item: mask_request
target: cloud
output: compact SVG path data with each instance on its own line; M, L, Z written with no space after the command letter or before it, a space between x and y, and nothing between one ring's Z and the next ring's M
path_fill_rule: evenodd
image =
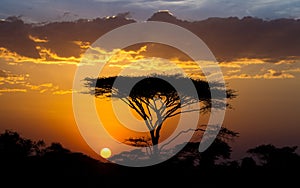
M300 38L299 34L300 22L292 19L284 19L267 21L251 17L247 17L240 19L236 17L222 18L210 18L206 20L193 22L183 21L174 17L169 20L163 16L166 12L160 12L154 19L154 21L168 21L188 29L204 41L208 47L220 62L230 62L239 59L245 58L269 60L271 62L275 62L288 59L292 60L299 58L300 44ZM92 20L85 20L70 22L54 23L31 27L21 22L15 21L0 22L0 38L1 50L5 49L10 52L19 54L22 61L26 61L24 57L36 58L38 63L68 63L75 64L79 62L82 55L89 47L93 42L107 32L114 29L119 26L134 22L133 20L127 20L126 18L112 19L101 18ZM178 51L170 50L168 46L151 45L147 45L148 52L163 58L174 58L179 57ZM23 31L20 36L12 33L16 25ZM160 48L155 51L156 47ZM18 40L14 39L18 36Z
M52 89L57 89L57 87L54 87L52 83L45 83L38 85L33 85L29 83L27 83L23 85L25 86L31 90L36 91L41 91L39 92L43 93L49 89L54 90Z
M91 42L77 41L73 41L74 44L78 45L81 49L85 50L89 48L91 44L89 43Z
M254 59L242 58L231 62L223 62L219 64L220 69L221 68L223 76L225 80L236 79L286 79L298 77L300 78L300 61L292 61L288 60L288 63L284 63L281 60L280 63L271 63L266 60L260 59ZM186 61L174 60L170 62L175 63L190 76L195 77L202 79L206 79L206 76L215 76L213 71L205 76L201 71L201 67L198 66L198 63L203 67L207 69L216 67L215 62L201 62L196 63L192 61Z
M35 80L30 77L30 75L25 73L21 74L13 73L16 72L20 72L16 66L16 69L12 71L4 70L0 69L0 92L2 96L5 93L12 93L16 92L20 93L37 92L42 94L45 93L61 94L62 93L67 94L68 91L66 91L62 90L59 86L54 84L50 82L44 82L40 80ZM41 83L36 83L38 82L43 82ZM14 65L13 67L10 68L14 68Z
M72 92L72 89L68 90L60 90L52 92L53 95L61 95L72 94L73 90Z
M44 48L39 46L36 47L40 57L39 58L35 58L23 56L9 50L3 47L0 47L0 58L5 60L14 64L17 63L25 63L27 62L41 64L70 64L77 65L80 61L81 59L73 56L69 57L62 57L53 52L49 49Z
M143 58L127 64L121 63L123 64L116 64L116 63L110 66L111 67L117 67L122 69L122 75L129 75L133 76L142 75L161 74L179 74L182 70L173 63L168 60L155 57L151 57L153 58Z
M167 72L171 74L174 73L178 73L179 67L173 67L174 63L170 62L170 60L158 57L146 56L147 52L147 45L143 45L138 48L134 49L115 49L111 51L107 51L98 47L91 47L89 53L86 53L81 63L88 65L88 64L93 65L97 63L101 63L105 64L104 68L101 71L101 76L108 76L124 74L125 75L141 75L159 73Z
M28 75L24 74L13 74L9 71L5 70L0 70L0 85L3 85L5 88L5 85L9 85L22 84L26 83L26 78L27 80Z
M121 73L129 75L136 74L147 74L162 73L177 74L183 72L190 76L205 79L210 76L216 76L215 74L216 62L209 62L203 61L195 62L191 59L185 58L177 58L182 56L178 51L173 51L164 47L167 46L157 46L157 44L148 43L148 44L138 45L134 47L130 47L126 49L116 49L110 52L98 47L91 47L90 54L85 54L86 59L85 63L104 63L105 65L101 76L108 76L117 75ZM227 61L219 62L218 66L220 67L226 80L233 79L281 79L294 78L300 76L297 71L299 70L300 62L297 57L289 57L286 59L279 60L276 62L272 61L268 58L249 58L245 57L243 58L238 58L231 61ZM163 54L157 53L152 50L159 47L158 52L164 52ZM205 68L206 72L205 76L201 68ZM171 57L170 54L174 54Z
M125 50L120 50L116 56L113 56L114 53L110 53L103 50L99 50L97 51L109 56L101 59L104 59L103 63L108 62L107 66L107 70L104 69L103 74L107 72L110 74L117 75L121 73L129 75L136 74L160 74L164 73L174 74L178 74L183 72L188 75L195 78L205 79L209 77L215 76L215 69L217 66L221 68L225 80L236 79L286 79L300 77L299 71L300 61L288 59L287 61L281 60L277 62L271 62L267 59L243 58L228 62L222 62L218 64L215 62L209 62L203 61L195 62L192 60L183 60L176 58L170 58L172 59L147 56L147 45L134 50L127 51ZM97 56L98 63L101 58ZM119 70L113 71L114 67ZM205 67L206 75L203 72ZM110 63L109 59L113 60ZM218 72L218 76L221 76Z
M270 72L266 73L262 75L253 75L243 74L227 76L224 76L225 80L236 79L285 79L296 78L293 75L289 74L281 74L281 73L278 75L273 75L274 73L271 69Z
M279 62L281 63L271 63L267 61L264 61L260 59L243 59L243 61L253 62L251 63L242 63L242 61L238 61L240 62L239 66L229 66L222 67L222 72L223 70L224 77L226 80L235 79L285 79L296 78L296 77L300 78L300 71L299 66L300 68L300 62L298 61L292 61L288 60L288 63L282 63L282 61ZM225 63L230 65L232 63L230 62L231 63ZM236 63L237 62L232 62L235 65Z
M232 69L234 70L229 70L227 71L227 75L236 75L236 74L241 72L241 70L239 69Z
M60 86L55 85L52 83L48 83L36 84L38 85L29 82L29 80L24 81L23 79L21 82L11 81L9 77L5 79L2 85L0 83L0 93L9 93L20 92L25 93L30 91L31 92L37 92L42 94L45 93L51 93L56 95L59 94L68 94L73 92L70 90L62 90L58 87Z
M262 59L255 59L245 58L241 58L233 61L227 62L220 62L220 67L237 68L241 68L242 66L253 65L261 65L267 63Z
M283 70L283 72L288 73L300 73L300 68L293 68L291 69Z
M29 40L30 38L33 42L38 43L45 43L49 41L46 39L42 39L35 37L31 35L29 35Z
M281 79L290 78L294 78L294 76L288 73L282 73L282 72L271 69L270 69L266 71L268 72L262 75L256 75L252 78L257 78L272 79Z
M114 65L114 63L121 63L119 62L128 63L138 61L142 59L144 59L144 55L142 55L142 52L146 52L147 48L147 46L143 46L136 50L120 50L117 53L115 52L112 53L113 56L109 58L109 62L113 64L111 65Z
M115 49L109 52L100 47L91 47L94 41L103 34L119 26L133 22L123 18L103 18L92 20L82 20L66 23L54 23L36 26L25 24L19 20L0 22L0 28L4 28L8 31L0 30L0 60L4 61L11 69L1 66L0 75L0 85L2 89L24 89L28 91L58 95L67 94L72 92L69 87L59 85L58 81L48 80L39 81L31 79L28 73L20 71L17 66L31 66L32 64L44 66L57 66L70 65L74 67L79 65L87 48L91 53L84 56L89 59L88 63L107 63L103 73L112 74L119 74L124 68L133 72L139 71L145 73L157 72L178 73L181 69L189 75L205 79L204 75L196 63L189 57L175 47L153 43L146 43L130 46L124 49ZM260 19L249 17L242 19L231 17L229 18L211 18L203 21L191 22L184 21L174 18L173 20L176 24L189 29L204 41L218 60L225 79L283 79L299 77L300 57L299 53L300 49L299 21L288 19L265 21ZM26 28L26 34L22 34L21 38L26 41L26 45L14 39L15 35L10 35L12 26L17 26L21 28ZM33 52L23 53L17 49L27 48L29 44L37 56L32 56ZM157 14L167 14L172 17L166 10ZM206 76L215 76L213 70ZM200 62L207 67L210 63ZM156 18L163 19L159 16Z
M261 59L256 59L242 58L234 61L228 62L222 62L218 64L221 69L223 76L225 80L236 79L279 79L296 78L296 77L300 78L300 61L288 59L286 63L282 60L276 63L272 63L267 60ZM207 70L212 69L216 66L216 62L199 62L197 63L193 61L182 61L177 59L175 60L171 60L172 63L174 63L187 73L189 76L196 77L202 79L206 79L206 76L215 76L215 71L212 71L205 76L202 72L203 67L207 69ZM201 67L198 66L200 63Z
M15 93L17 92L20 93L18 92L25 93L28 91L25 89L17 89L3 88L4 89L0 89L0 95L3 95L3 93Z

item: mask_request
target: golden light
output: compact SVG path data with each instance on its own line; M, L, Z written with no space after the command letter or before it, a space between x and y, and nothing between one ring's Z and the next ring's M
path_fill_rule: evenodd
M102 148L100 154L103 158L109 158L111 155L111 150L108 148Z

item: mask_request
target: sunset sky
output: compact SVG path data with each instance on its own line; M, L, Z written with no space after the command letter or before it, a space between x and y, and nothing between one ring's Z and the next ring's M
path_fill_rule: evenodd
M246 150L259 144L267 144L271 143L278 146L300 146L300 97L300 0L279 1L275 0L264 1L258 0L245 2L234 0L195 1L191 0L185 1L176 0L172 1L133 1L129 0L121 1L90 0L86 1L48 1L32 0L28 1L10 0L1 1L0 14L0 49L0 131L7 129L18 131L23 136L34 139L44 139L47 143L54 142L60 142L64 146L75 151L83 152L94 157L98 157L87 144L81 136L75 121L72 106L72 89L75 72L85 52L96 39L105 33L117 27L137 21L151 20L172 22L188 29L204 40L218 61L228 87L237 91L238 96L230 102L232 109L227 109L223 126L240 133L240 137L233 142L233 157L238 158L242 157ZM173 63L193 77L199 71L192 60L184 54L175 49L163 45L153 44L141 44L123 49L120 54L111 59L103 74L113 75L132 62L136 63L132 70L146 70L140 62L152 62L152 71L175 71L168 68L169 63ZM108 107L103 109L108 101L102 102L97 112L109 114ZM33 26L28 23L60 21L71 21L69 22L44 24ZM108 115L104 121L117 125L117 120ZM5 19L10 16L19 16L24 22L10 18ZM81 18L88 18L93 20L73 21ZM129 11L131 14L120 14L116 17L112 16ZM153 13L166 9L171 10L158 13ZM183 22L182 20L195 21L199 22ZM211 19L208 17L221 17Z

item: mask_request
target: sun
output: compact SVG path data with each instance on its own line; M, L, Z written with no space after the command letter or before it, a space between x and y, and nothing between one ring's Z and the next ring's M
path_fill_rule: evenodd
M102 148L100 152L100 155L104 158L109 158L111 155L111 150L108 148Z

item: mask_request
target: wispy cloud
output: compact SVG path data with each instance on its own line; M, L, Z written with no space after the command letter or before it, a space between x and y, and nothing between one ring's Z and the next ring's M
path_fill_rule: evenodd
M28 91L25 89L20 89L12 88L14 89L8 88L0 88L0 95L3 95L3 93L25 93Z
M89 43L91 42L79 41L73 41L74 44L78 45L81 49L85 50L89 48L91 44Z
M105 60L109 60L107 67L109 73L119 74L122 70L122 74L144 74L163 73L176 74L184 72L185 74L202 79L205 79L210 76L216 76L214 70L217 62L204 62L206 61L195 62L191 60L182 60L175 58L167 59L147 56L147 49L145 45L135 51L131 50L132 51L119 50L120 54L115 55L102 49L97 51L108 56ZM261 59L242 58L228 62L221 62L217 65L221 68L224 77L226 80L235 79L288 79L298 77L300 76L298 73L300 65L300 61L296 59L279 60L277 63L271 62L267 59ZM120 71L109 71L117 67ZM206 69L206 75L202 74L204 69ZM211 70L211 72L207 72L207 70ZM109 57L110 54L113 57Z
M296 68L293 68L285 70L284 70L281 72L288 73L300 73L300 67Z
M41 39L37 37L30 35L29 36L29 40L30 38L33 42L38 43L45 43L49 41L46 39Z
M35 92L43 94L46 93L52 94L51 93L56 94L63 93L65 94L70 91L65 91L60 88L59 85L49 82L44 82L40 80L38 80L32 79L30 75L26 73L20 74L14 73L11 71L0 69L0 92L3 96L4 93L16 93L14 92L21 93L19 92L24 93ZM22 66L31 66L30 64L26 64ZM38 83L38 82L42 82L43 83ZM14 65L12 65L13 67L14 69Z
M241 68L242 66L255 65L261 65L266 63L267 62L263 60L265 59L253 59L245 58L241 58L233 61L227 62L220 62L220 67L222 67L227 68L225 67L232 68Z
M252 75L244 73L240 74L225 75L224 77L226 80L235 79L286 79L295 78L295 76L291 74L287 73L279 72L272 69L271 69L266 72L261 74L256 74Z
M48 91L53 91L58 89L59 88L58 86L54 86L53 83L45 83L37 85L29 84L31 83L27 83L22 85L33 91L38 91L40 93L44 93Z
M0 68L0 85L10 84L8 85L22 84L26 83L26 79L27 79L29 75L25 74L14 74L9 71L5 70L1 70Z
M261 59L244 59L241 61L237 61L224 63L224 64L228 64L228 66L222 66L222 68L225 79L229 80L230 79L288 79L293 78L300 77L299 71L300 63L300 62L296 60L291 61L291 60L286 61L286 63L282 63L285 61L281 61L278 63L271 63L267 61L265 61ZM244 61L248 61L248 63L244 63ZM232 64L233 66L230 65Z
M27 62L41 64L72 64L76 65L80 62L81 58L80 57L78 58L73 56L69 57L62 57L53 52L49 49L39 46L37 46L36 49L37 49L40 56L40 58L34 58L23 56L11 51L6 48L2 47L0 47L0 58L12 63L12 64L17 63L25 63Z
M61 95L72 94L73 93L72 89L68 90L60 90L52 92L53 95Z

